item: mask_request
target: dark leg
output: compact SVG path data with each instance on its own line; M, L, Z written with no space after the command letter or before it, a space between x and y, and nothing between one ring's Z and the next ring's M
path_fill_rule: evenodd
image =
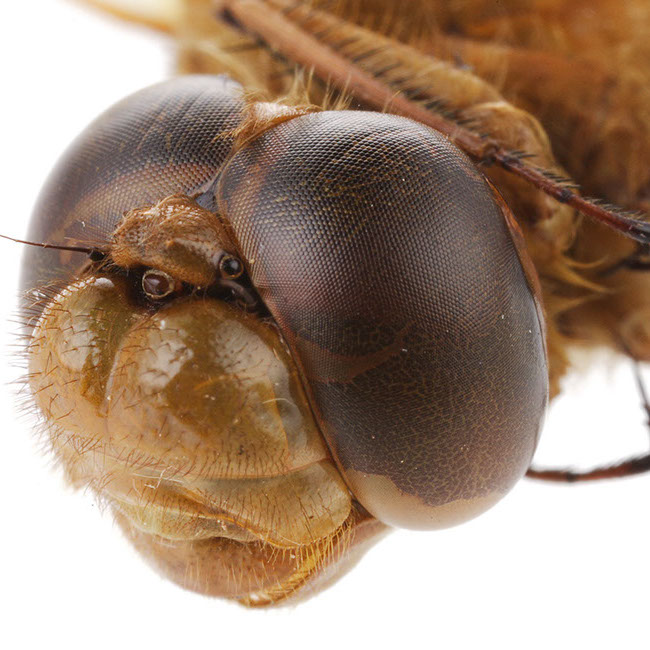
M405 90L400 84L416 75L409 63L390 55L391 45L383 45L377 50L374 42L369 42L363 29L306 3L283 0L252 3L248 0L222 0L219 10L220 19L248 34L258 36L270 50L282 55L300 67L313 71L314 76L355 99L363 106L404 116L440 131L476 161L486 165L495 164L564 204L638 242L650 246L650 223L640 216L586 197L577 192L571 180L557 176L554 172L537 167L504 146L499 141L457 122L453 113L433 109L420 99L415 101L409 98L410 91L420 90L428 96L429 88ZM389 82L376 74L392 62L404 68L405 78ZM331 34L337 31L341 34L350 34L350 38L338 43L319 41L314 34ZM380 70L372 70L370 63L378 52L383 54ZM440 62L435 57L414 51L412 55L416 61L428 57L434 65ZM349 49L350 43L356 43L357 47Z
M650 471L650 454L646 454L618 463L614 465L599 467L584 471L577 471L566 469L536 469L531 467L526 474L527 477L540 480L569 483L587 481L616 478L630 476Z
M569 483L587 481L625 477L650 471L650 453L622 461L616 464L598 467L583 471L576 471L568 469L537 469L532 467L527 471L526 476L540 480ZM650 405L639 367L639 363L635 359L634 366L635 378L647 419L646 423L650 430Z

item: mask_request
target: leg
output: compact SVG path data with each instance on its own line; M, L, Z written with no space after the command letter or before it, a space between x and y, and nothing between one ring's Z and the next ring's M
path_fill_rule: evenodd
M267 47L306 69L312 69L315 76L329 83L339 91L354 97L361 104L375 110L386 110L418 121L443 133L473 159L485 165L494 164L543 193L640 243L650 244L650 224L622 210L579 194L571 180L551 170L532 165L497 138L484 137L477 125L468 126L459 111L466 104L476 104L499 100L499 95L493 87L443 61L436 60L409 47L309 6L285 0L221 0L218 14L223 21L249 35L254 35L266 43ZM425 78L434 68L438 85ZM437 96L430 97L430 89L437 86ZM458 83L463 75L465 83ZM444 98L443 108L439 103Z
M583 471L575 471L568 469L536 469L531 467L525 475L531 478L549 481L570 483L623 477L630 476L650 471L650 453L628 459L612 465L602 466ZM639 369L639 363L635 359L634 364L635 377L641 398L642 404L647 416L647 424L650 429L650 405L645 387Z
M650 454L646 454L609 466L603 466L584 471L575 471L567 469L537 469L531 468L527 471L526 476L534 479L557 482L565 482L570 483L624 477L642 473L650 471Z

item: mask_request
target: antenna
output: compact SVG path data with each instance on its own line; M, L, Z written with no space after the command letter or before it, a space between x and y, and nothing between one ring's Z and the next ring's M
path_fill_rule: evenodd
M47 248L59 250L65 250L75 252L79 252L87 254L93 261L100 261L105 258L107 254L99 249L90 247L72 246L61 245L46 243L41 243L24 240L19 239L0 234L0 238L6 239L14 242L43 248Z

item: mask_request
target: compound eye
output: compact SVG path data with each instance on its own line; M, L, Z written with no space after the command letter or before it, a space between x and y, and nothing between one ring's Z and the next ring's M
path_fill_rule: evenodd
M236 257L229 255L225 255L221 260L219 266L220 271L223 278L233 280L241 277L244 271L243 263Z
M153 300L159 300L168 296L175 291L177 284L176 280L166 272L159 270L148 270L143 274L142 281L142 288L147 297Z

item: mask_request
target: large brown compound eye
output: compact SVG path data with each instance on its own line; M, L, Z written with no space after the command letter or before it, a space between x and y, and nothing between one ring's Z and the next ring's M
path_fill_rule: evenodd
M150 269L143 274L142 281L142 288L147 297L153 300L160 300L172 294L177 289L177 282L172 276L165 272L160 270Z
M510 489L530 465L547 400L547 369L542 315L521 258L506 211L473 163L441 134L399 116L358 111L320 111L299 116L268 129L236 151L224 167L216 190L217 207L257 292L298 363L322 433L354 498L379 521L396 527L431 529L457 524L489 508Z

